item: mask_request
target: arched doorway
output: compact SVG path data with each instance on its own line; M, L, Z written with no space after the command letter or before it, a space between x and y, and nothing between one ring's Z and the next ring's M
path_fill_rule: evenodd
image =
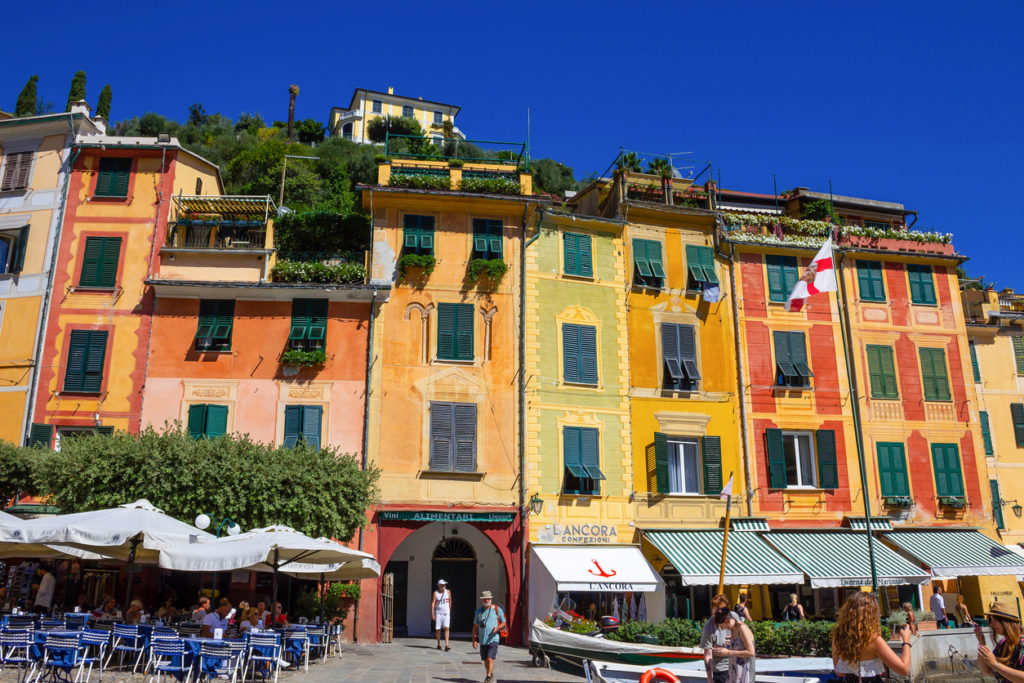
M443 579L461 595L459 600L453 600L450 632L471 632L476 603L477 563L476 553L472 545L463 539L456 537L447 538L443 537L434 549L432 557L431 582L435 588L438 580Z

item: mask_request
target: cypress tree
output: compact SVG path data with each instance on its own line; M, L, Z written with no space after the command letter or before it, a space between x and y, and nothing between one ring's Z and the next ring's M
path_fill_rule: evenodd
M38 75L32 75L20 93L17 100L15 111L15 115L18 117L32 116L36 114L37 87Z
M112 96L111 86L106 84L101 91L96 108L96 115L109 122L109 118Z
M80 70L74 74L70 87L65 111L70 111L72 102L84 100L86 96L86 76L85 72Z

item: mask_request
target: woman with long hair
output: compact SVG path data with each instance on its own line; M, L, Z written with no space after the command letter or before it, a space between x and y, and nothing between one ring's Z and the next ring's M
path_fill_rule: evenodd
M874 593L858 592L850 596L841 607L837 621L832 633L832 655L835 672L839 678L847 683L881 683L887 667L891 673L905 676L909 674L911 657L910 628L905 624L901 625L897 632L904 645L899 656L890 648L881 634L881 625L878 601Z
M963 595L959 594L957 598L957 604L954 610L955 617L959 628L974 627L975 625L968 609Z
M803 606L799 602L797 593L792 593L789 597L789 603L783 608L782 615L783 621L797 621L805 619L805 614Z
M979 642L978 653L979 667L982 673L992 675L1001 683L1011 682L1016 683L1024 683L1024 643L1020 621L1015 608L1006 602L994 602L986 613L992 632L994 648L990 649L986 646L981 627L976 625L975 634Z
M747 625L738 619L735 612L730 611L728 607L721 607L716 609L713 617L716 628L730 631L730 635L724 647L714 647L712 651L713 657L729 657L729 672L728 683L755 683L755 646L752 631Z

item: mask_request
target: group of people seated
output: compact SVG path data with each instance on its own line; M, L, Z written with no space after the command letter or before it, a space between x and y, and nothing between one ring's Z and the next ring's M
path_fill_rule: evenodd
M211 600L203 595L189 612L189 621L202 623L201 636L211 638L215 629L221 629L222 634L226 632L230 626L236 626L241 633L254 628L258 630L279 627L288 627L289 621L280 602L276 602L273 614L266 608L266 602L261 600L252 608L247 601L240 602L237 610L233 608L231 601L225 597L218 600L216 609L211 609ZM143 602L137 597L130 602L127 610L122 615L113 596L107 595L96 608L89 613L96 619L117 620L121 623L132 625L144 622L143 616L146 612ZM182 620L181 615L187 613L175 606L173 596L169 595L164 598L161 606L154 612L155 619L165 623Z

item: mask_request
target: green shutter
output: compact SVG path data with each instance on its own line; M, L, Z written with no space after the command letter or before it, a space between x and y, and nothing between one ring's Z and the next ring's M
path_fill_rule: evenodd
M647 247L647 254L650 267L654 277L663 279L666 275L663 267L661 243L653 240L648 242Z
M590 235L577 235L578 275L584 277L593 277L592 250L592 241Z
M474 356L474 304L456 304L456 331L455 335L456 347L456 358L459 360L473 360Z
M721 493L723 482L721 440L720 436L704 436L701 440L703 467L704 495L716 495Z
M990 430L989 419L987 411L979 411L979 420L983 437L984 449L986 455L993 455L994 451L992 439Z
M714 253L712 247L699 247L699 255L706 282L713 284L719 284L720 282L717 276L715 269Z
M447 303L439 303L437 306L437 316L438 320L437 333L437 357L440 359L451 360L456 358L455 351L456 347L455 342L455 329L456 321L455 304Z
M299 348L313 349L322 348L325 342L328 307L327 299L294 299L292 303L292 316L289 335L289 342L292 347ZM223 309L217 309L223 312L217 316L217 321L222 325L227 322L227 312ZM233 321L233 302L230 309Z
M99 161L97 183L95 196L102 197L127 197L132 164L132 160L125 158L104 158Z
M634 265L640 276L647 278L652 277L653 274L651 270L647 252L647 247L648 241L640 239L632 239Z
M579 354L579 326L574 324L563 323L562 330L563 372L563 381L569 383L576 383L580 382L580 368L581 366Z
M935 475L937 497L962 497L964 492L957 444L932 444L933 467Z
M881 495L885 497L910 496L904 446L901 442L881 442L877 444L877 449Z
M14 248L13 259L12 257L10 272L15 274L20 273L23 269L28 240L29 230L27 226L19 229Z
M1015 442L1018 447L1024 446L1024 404L1015 403L1011 405L1011 415L1015 437Z
M438 315L437 358L447 360L474 360L474 305L470 304L438 303L437 307Z
M48 448L52 446L54 427L53 425L38 423L31 423L27 444L30 447L39 445Z
M306 405L302 407L301 417L302 423L300 429L302 440L308 447L319 450L320 446L322 427L322 406L317 406Z
M72 330L69 336L69 349L63 390L67 392L99 393L102 385L107 337L107 331L87 330Z
M971 339L968 343L972 367L974 382L980 382L981 380L980 369L978 361L975 342Z
M503 225L502 221L489 219L473 219L473 228L474 258L502 259L502 239Z
M453 463L452 450L453 443L454 403L432 402L430 406L430 443L429 464L430 470L443 471L450 471Z
M878 345L866 345L866 352L868 363L868 372L870 383L871 397L877 399L898 399L898 386L895 373L893 351L891 347Z
M95 432L98 435L112 435L114 432L114 426L107 426L101 425L96 427Z
M568 471L571 476L577 480L575 488L568 486L569 482L565 488L565 493L579 493L586 492L584 488L589 475L583 466L582 457L582 428L574 427L563 427L563 447L564 469Z
M97 286L106 287L114 287L116 284L117 268L120 252L121 238L117 237L107 237L105 238L97 238L103 240L103 253L99 268Z
M403 241L406 252L423 255L429 255L433 253L434 217L409 214L404 215Z
M769 469L770 488L777 489L782 489L787 487L786 465L782 429L765 429L765 435Z
M563 250L564 272L568 275L580 275L579 252L578 240L580 236L572 233L563 233Z
M454 470L458 472L476 472L477 407L475 404L457 403L454 406Z
M307 347L311 349L323 348L325 344L328 313L328 301L325 299L313 299L309 301L309 326L306 338Z
M931 266L915 264L908 264L907 267L911 298L912 303L919 304L934 305L936 301L932 269Z
M818 486L823 489L837 489L839 485L835 434L834 430L817 430L815 434L816 442L818 473Z
M925 400L938 401L947 401L951 399L945 360L945 353L943 349L927 348L919 348L919 354L922 371L922 379Z
M1005 523L1003 515L1001 494L1000 494L998 481L994 479L989 481L993 504L993 516L998 529L1005 529Z
M192 438L198 439L205 435L206 429L207 405L203 404L195 404L189 406L187 427L189 434Z
M594 385L598 384L598 373L596 339L596 328L592 326L579 326L579 354L580 364L579 379L581 383Z
M225 435L227 431L228 406L220 405L208 405L205 428L204 432L206 436L211 438Z
M777 302L787 300L789 292L785 290L785 280L781 261L782 257L775 255L766 255L765 259L769 294L769 300Z
M285 407L283 438L283 446L292 448L297 444L301 436L302 420L302 412L303 406L299 405L290 405Z
M1017 372L1017 374L1024 374L1024 337L1020 336L1011 337L1013 346Z
M600 461L599 430L595 428L580 428L580 461L590 481L590 492L597 493L599 487L598 480L604 480L605 476L600 468Z
M686 265L689 276L694 282L699 284L705 282L706 279L699 252L700 246L688 244L686 247Z
M883 302L886 301L883 279L883 271L881 262L877 261L858 260L857 264L857 268L860 298L865 301Z
M114 287L116 283L117 268L120 252L121 237L86 237L82 259L83 263L80 276L79 286L88 287Z
M667 435L662 433L656 432L654 436L655 471L656 487L656 492L660 494L670 494L668 456L668 444Z

